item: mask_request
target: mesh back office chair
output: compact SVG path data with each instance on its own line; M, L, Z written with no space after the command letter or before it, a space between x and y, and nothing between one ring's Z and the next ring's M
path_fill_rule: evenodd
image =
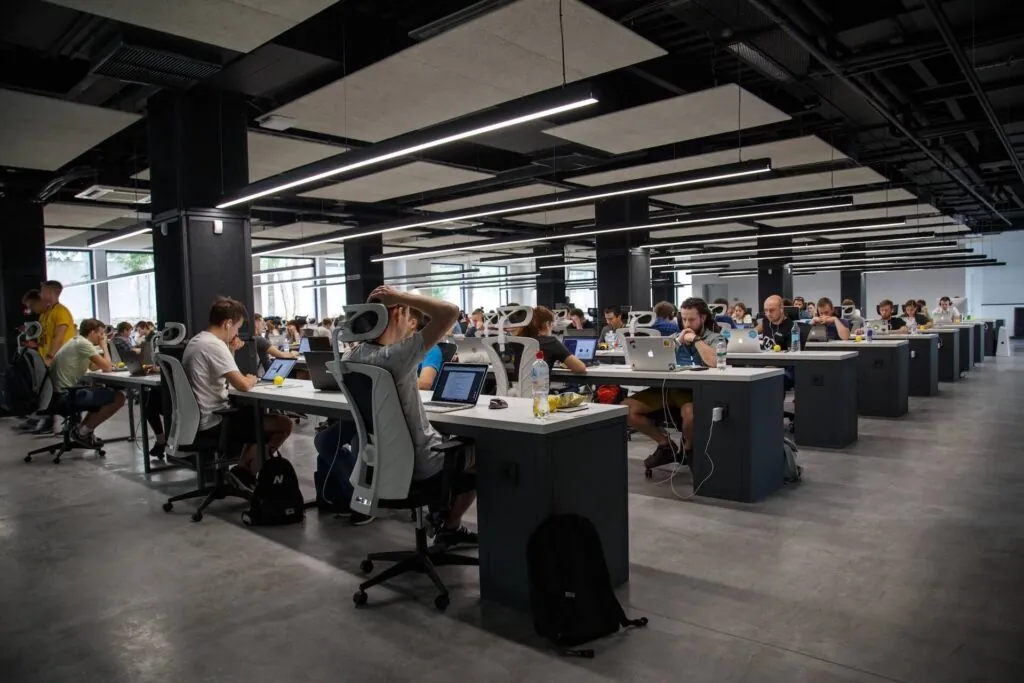
M441 352L443 362L452 362L455 357L458 350L457 344L449 342L439 342L438 346Z
M352 477L354 491L350 506L352 510L374 516L382 509L414 510L415 514L415 551L371 553L360 565L364 572L373 572L373 561L396 562L392 566L361 584L353 599L357 607L367 603L366 589L402 574L415 571L427 574L439 592L434 604L442 612L449 604L448 590L437 574L436 567L448 565L479 566L479 559L446 552L441 548L427 546L427 517L423 509L431 507L440 513L437 518L442 520L452 501L452 482L470 454L471 445L460 441L445 441L434 450L444 453L444 471L440 499L419 488L412 480L415 454L409 430L395 427L406 423L392 374L379 366L343 361L336 349L335 360L328 364L328 370L337 381L348 402L358 436L358 456ZM338 341L352 342L377 339L388 325L388 310L378 303L345 307L346 323L334 331L335 349Z
M523 306L500 307L496 320L489 320L484 333L488 335L482 338L483 349L487 354L495 380L495 395L500 396L519 396L520 388L530 386L530 369L532 361L539 349L539 344L535 338L508 336L507 332L514 329L526 327L532 319L532 308ZM508 366L512 369L512 378L509 377Z
M170 423L167 429L166 460L193 469L196 473L197 488L184 494L171 497L162 506L165 513L173 511L173 503L189 499L204 497L203 501L191 518L195 523L202 520L204 510L214 501L230 496L236 496L248 500L251 496L227 485L224 478L225 469L238 460L227 458L227 430L222 422L216 436L201 435L199 431L200 410L193 391L180 361L175 357L165 354L157 354L155 358L170 396L172 406ZM216 412L224 417L238 411L233 407Z
M53 464L59 464L63 455L74 450L93 450L98 457L105 457L105 450L101 446L94 448L86 448L71 439L75 429L81 422L82 410L76 406L76 398L79 392L88 387L74 386L62 391L57 389L56 381L52 373L48 372L41 391L39 405L43 407L42 413L51 416L60 416L64 418L59 442L30 451L24 458L24 463L32 462L33 456L43 453L54 455ZM121 441L126 439L109 439L108 442Z

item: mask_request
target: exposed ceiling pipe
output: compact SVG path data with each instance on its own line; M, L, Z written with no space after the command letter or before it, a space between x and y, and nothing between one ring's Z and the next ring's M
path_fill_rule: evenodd
M1010 160L1023 182L1024 180L1024 168L1014 148L1013 144L999 120L983 88L957 39L953 30L946 16L935 0L925 0L925 4L954 59L957 63L992 127L1007 153Z
M974 197L995 216L1009 225L1011 221L1004 216L969 183L956 174L895 115L859 84L849 78L837 62L828 56L816 45L816 41L779 13L775 7L766 0L747 0L751 5L759 10L770 19L812 56L823 65L852 91L863 99L894 127L916 146L943 172L950 177L966 191Z

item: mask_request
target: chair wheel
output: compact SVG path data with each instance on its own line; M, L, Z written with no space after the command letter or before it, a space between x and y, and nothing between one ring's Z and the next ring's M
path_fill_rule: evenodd
M60 464L61 460L61 458L59 455L52 460L53 464Z
M368 574L372 573L374 566L372 560L367 559L360 562L360 570L365 573Z
M26 455L23 460L24 460L24 462L28 463L32 461L32 456L30 455Z
M358 590L353 596L353 601L356 607L364 606L368 601L368 597L366 591Z
M448 594L441 594L436 597L434 603L435 607L440 611L444 612L450 604L450 600Z
M300 425L300 422L301 418L294 418L294 422L296 425Z
M652 479L653 477L653 473L652 469L647 468L646 470L645 468L645 478L648 479Z
M106 454L104 449L97 449L95 452L98 457L105 457Z
M170 513L173 509L173 504L170 502L165 502L162 506L163 511L166 513Z
M191 520L194 522L200 522L203 518L203 513L197 511L191 515Z

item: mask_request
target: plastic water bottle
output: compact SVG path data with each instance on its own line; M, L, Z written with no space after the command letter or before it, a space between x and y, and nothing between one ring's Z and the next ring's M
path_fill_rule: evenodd
M531 366L530 376L532 386L533 408L533 414L536 419L542 421L547 419L550 410L548 401L549 389L549 370L543 356L543 352L537 351L536 359Z
M716 352L716 366L718 370L723 371L727 368L727 349L728 345L724 336L722 336L718 341L715 348Z
M790 348L790 352L797 353L801 351L800 338L800 331L797 323L793 321L791 328Z
M609 350L613 348L615 344L616 337L615 332L611 331L605 334L605 341L604 339L606 345Z
M865 331L866 341L870 343L871 342L873 341L873 337L874 331L872 328L868 327Z

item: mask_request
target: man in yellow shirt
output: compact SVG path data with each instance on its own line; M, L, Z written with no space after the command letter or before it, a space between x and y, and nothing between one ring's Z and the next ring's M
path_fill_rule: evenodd
M75 326L73 316L67 307L60 303L59 299L63 288L60 282L53 280L49 280L41 284L40 294L47 308L40 318L42 329L40 351L45 363L49 366L59 350L65 343L75 336Z

